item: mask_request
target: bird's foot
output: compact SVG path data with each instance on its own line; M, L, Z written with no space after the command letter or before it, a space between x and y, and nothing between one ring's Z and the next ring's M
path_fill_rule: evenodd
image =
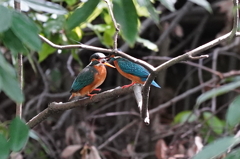
M132 84L122 86L122 88L127 88L135 84L135 82L130 83Z
M96 89L92 89L95 91L101 91L101 88L94 88Z
M90 97L90 98L91 100L93 96L97 95L98 94L88 94L86 95Z

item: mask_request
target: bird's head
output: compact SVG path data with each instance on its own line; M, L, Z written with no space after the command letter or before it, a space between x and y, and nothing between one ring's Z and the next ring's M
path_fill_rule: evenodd
M111 62L119 59L123 57L120 56L111 55L106 59L110 62Z
M101 65L102 64L110 67L115 68L115 67L107 62L106 57L103 53L93 53L95 54L91 55L90 59L91 63L91 65Z

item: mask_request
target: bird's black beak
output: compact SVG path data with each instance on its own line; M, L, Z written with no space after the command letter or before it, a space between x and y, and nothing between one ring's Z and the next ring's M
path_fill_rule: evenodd
M105 65L109 67L115 68L115 67L107 62L106 59L100 59L100 62Z

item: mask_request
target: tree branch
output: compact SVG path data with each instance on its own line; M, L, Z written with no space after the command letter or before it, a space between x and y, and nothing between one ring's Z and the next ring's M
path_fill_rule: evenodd
M117 50L117 37L119 29L117 24L112 13L111 6L108 0L104 0L108 5L109 11L114 23L117 32L114 38L114 49L108 49L97 47L82 44L72 45L57 45L53 43L44 37L39 35L42 40L51 46L58 49L65 49L80 48L95 51L106 53L119 55L143 66L147 68L151 72L145 83L142 90L143 98L143 111L142 116L143 118L147 117L148 101L148 96L150 88L151 83L157 74L161 71L179 62L191 59L200 59L209 57L207 55L195 56L202 52L219 44L224 41L228 40L232 34L235 36L240 36L240 32L235 31L234 29L230 32L201 46L188 52L184 54L174 58L160 65L156 68L144 61L133 57L121 51ZM87 105L94 102L97 102L103 99L113 97L130 92L129 89L117 89L113 90L110 90L99 94L93 97L92 100L88 99L78 100L73 102L61 103L51 103L48 108L38 115L29 121L28 124L30 127L34 127L34 126L42 121L52 113L57 111L61 111L74 108L74 107ZM238 7L236 13L233 29L238 27ZM237 0L236 0L234 4L236 8L238 4ZM132 87L129 88L132 90Z
M133 89L133 85L132 87L122 89L121 87L117 87L117 88L106 91L98 94L92 97L92 99L88 98L81 99L69 102L63 103L59 103L53 102L49 104L48 108L47 108L37 115L30 120L29 121L27 124L30 128L32 128L34 127L46 119L46 118L55 113L60 112L78 107L86 106L93 103L101 101L104 99L111 98L126 94L131 93Z
M20 85L20 89L23 90L23 58L21 53L19 53L18 56L18 80ZM18 117L22 118L22 109L23 103L17 103L16 106L16 116L20 116ZM21 12L21 1L14 0L14 6L17 11Z

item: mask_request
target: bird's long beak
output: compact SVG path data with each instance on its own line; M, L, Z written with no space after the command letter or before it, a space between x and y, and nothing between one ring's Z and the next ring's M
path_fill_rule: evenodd
M103 64L110 67L115 68L114 66L105 61L104 63L103 61Z

